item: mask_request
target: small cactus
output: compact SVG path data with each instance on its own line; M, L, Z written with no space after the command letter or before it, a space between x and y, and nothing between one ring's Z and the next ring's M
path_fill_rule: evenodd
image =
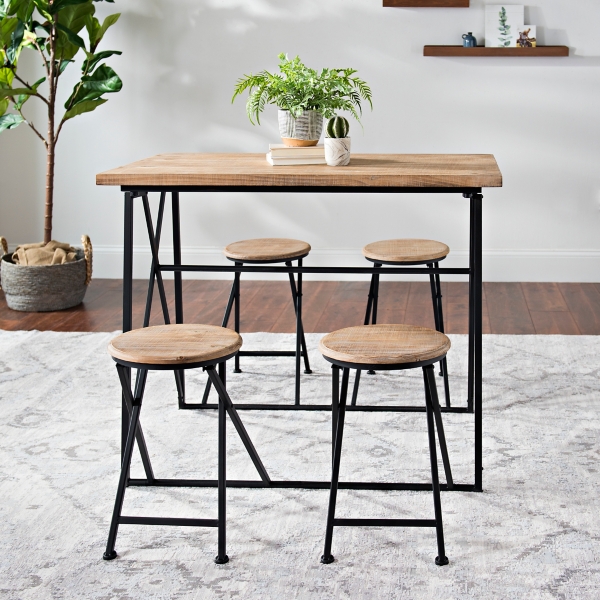
M347 119L340 116L336 116L329 119L326 130L326 136L332 138L347 138L349 131L349 124Z

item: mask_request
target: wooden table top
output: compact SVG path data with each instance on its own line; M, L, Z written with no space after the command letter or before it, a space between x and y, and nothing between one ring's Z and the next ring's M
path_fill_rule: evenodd
M236 186L243 187L263 186L366 187L424 187L467 188L502 187L502 175L493 155L441 154L375 154L353 155L348 166L336 167L320 165L272 166L266 161L264 154L203 154L180 153L158 155L96 175L96 185L175 187Z

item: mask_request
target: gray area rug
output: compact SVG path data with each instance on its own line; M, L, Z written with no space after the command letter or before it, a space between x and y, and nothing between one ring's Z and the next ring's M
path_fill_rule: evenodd
M112 334L32 332L0 332L0 597L13 599L78 598L126 599L141 598L363 598L451 599L474 598L600 598L599 440L600 370L600 337L526 336L484 336L484 493L441 493L449 566L435 567L436 544L433 529L335 528L332 565L321 565L328 491L228 489L228 565L215 566L216 529L121 526L117 543L118 559L106 563L102 558L118 479L119 461L120 396L116 371L104 348ZM150 373L141 419L157 477L216 478L216 412L178 411L172 373ZM424 414L348 414L341 477L347 480L428 481L428 453ZM330 413L240 412L272 478L329 479ZM234 402L293 402L293 359L245 358L241 375L229 373L228 384ZM215 489L128 489L123 514L217 518ZM338 517L433 517L430 492L339 492ZM421 374L414 372L364 376L359 403L424 403ZM444 415L455 481L471 483L473 475L473 416ZM316 352L319 335L308 335L314 374L303 378L303 401L322 404L330 401L330 367ZM452 391L457 405L465 402L466 336L454 336L449 358ZM228 422L228 477L253 478L257 475L232 425ZM293 348L293 336L277 334L244 335L246 348ZM188 398L199 401L205 380L203 372L188 373ZM136 451L131 475L144 475Z

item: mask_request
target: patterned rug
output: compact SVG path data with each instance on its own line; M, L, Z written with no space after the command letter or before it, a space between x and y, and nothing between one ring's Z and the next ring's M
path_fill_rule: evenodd
M600 597L599 457L600 337L526 336L484 336L484 493L442 492L448 567L435 567L436 546L434 529L374 528L335 528L333 543L334 564L321 566L328 491L228 489L228 565L215 566L216 529L121 525L116 547L119 558L109 563L102 560L119 471L120 396L116 371L104 348L112 334L32 332L0 332L0 597L13 599L262 598L527 599ZM156 477L216 478L216 411L178 411L172 373L151 372L141 418ZM425 416L421 413L349 413L345 433L341 475L342 480L428 481L428 455ZM330 413L239 412L272 478L327 480L330 474ZM293 402L293 358L247 358L242 359L243 374L228 373L228 386L234 402ZM216 518L216 489L153 489L129 488L123 514ZM340 491L338 517L432 518L431 493ZM423 404L423 386L420 372L365 374L358 402ZM444 418L455 481L471 483L473 475L473 418L463 414L447 414ZM308 335L313 375L303 375L303 403L330 402L330 367L316 351L319 335ZM454 405L465 404L466 336L451 336L453 345L448 358ZM257 475L233 427L228 421L228 477L253 479ZM275 334L244 335L246 349L293 349L293 336ZM187 388L190 401L200 401L205 379L203 372L188 373ZM142 476L143 471L136 451L131 475Z

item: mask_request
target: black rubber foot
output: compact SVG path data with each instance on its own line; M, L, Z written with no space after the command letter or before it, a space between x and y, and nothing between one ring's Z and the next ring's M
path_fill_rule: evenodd
M116 551L113 550L111 553L104 552L103 556L103 560L109 561L114 559L118 556Z
M437 374L441 377L443 377L443 373L441 371Z
M375 375L377 373L373 370L369 370L368 372L367 370L367 374L371 375Z
M242 373L242 370L240 369L234 369L233 372L236 373Z
M322 555L320 561L323 564L330 564L334 562L334 560L335 560L333 555L329 555L327 558L325 555Z
M435 560L435 564L439 566L444 566L449 564L449 559L445 556L440 559L439 555Z
M214 562L217 564L225 564L229 562L229 557L226 555L222 558L218 556L215 557Z
M304 372L304 374L312 374L313 371L310 369L305 369Z

